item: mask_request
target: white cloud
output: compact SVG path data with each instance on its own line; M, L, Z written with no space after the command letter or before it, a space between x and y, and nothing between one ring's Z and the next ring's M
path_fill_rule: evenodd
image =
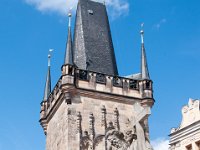
M106 1L106 5L110 8L109 10L110 12L112 17L114 18L118 17L122 15L127 15L129 11L129 3L127 1L121 0L104 0ZM100 0L98 1L102 2L102 0Z
M155 28L160 29L161 25L165 24L167 21L167 20L168 19L164 18L162 19L157 23L154 25Z
M27 3L32 5L36 7L39 11L44 12L55 12L63 15L67 13L71 7L74 8L75 8L78 0L25 0Z
M169 141L163 138L159 138L157 139L152 141L151 143L154 149L155 150L168 150L169 146Z
M58 13L62 15L66 15L70 8L72 8L75 10L78 0L25 0L25 2L36 7L39 11L44 12L53 12ZM116 17L115 18L122 15L127 15L129 10L129 2L128 4L127 0L105 0L106 4L108 7L112 17ZM103 2L103 0L102 0L96 0L94 1Z

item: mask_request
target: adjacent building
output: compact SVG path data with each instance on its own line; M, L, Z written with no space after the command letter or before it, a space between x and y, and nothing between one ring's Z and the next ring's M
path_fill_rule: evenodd
M135 74L125 77L119 76L118 72L107 12L105 4L88 0L79 0L77 8L74 32L74 38L72 40L71 21L72 14L69 12L68 38L66 43L66 50L64 59L64 63L61 70L62 74L54 88L51 91L50 56L49 61L48 70L45 87L44 97L41 103L40 122L46 136L46 150L135 150L153 150L150 144L149 133L148 118L151 113L151 109L154 103L152 81L149 74L144 43L144 30L141 31L141 69L140 73Z
M200 150L200 100L196 100L190 99L187 105L182 108L182 121L179 127L177 128L172 128L170 136L170 150Z

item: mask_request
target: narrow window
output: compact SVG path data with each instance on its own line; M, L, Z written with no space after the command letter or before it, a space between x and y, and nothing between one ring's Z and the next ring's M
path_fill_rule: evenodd
M146 84L146 89L151 89L151 86L150 81L147 81Z
M88 10L88 12L91 16L92 15L94 14L93 10Z

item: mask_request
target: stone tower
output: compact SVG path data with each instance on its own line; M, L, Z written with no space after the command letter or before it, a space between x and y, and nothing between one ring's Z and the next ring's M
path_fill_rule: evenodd
M125 77L119 77L115 57L106 7L104 4L88 0L79 0L77 8L74 34L74 38L72 41L71 30L71 14L69 13L68 37L66 47L65 59L62 68L62 74L52 91L51 88L50 66L49 64L43 101L41 103L40 122L46 136L46 150L89 150L93 149L98 150L145 150L152 149L149 141L148 117L154 102L153 95L152 82L149 75L146 58L144 43L144 33L142 29L141 34L141 73Z

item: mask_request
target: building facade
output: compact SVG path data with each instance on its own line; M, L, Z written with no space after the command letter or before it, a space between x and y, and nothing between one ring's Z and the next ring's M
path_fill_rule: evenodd
M196 100L190 99L187 105L182 108L182 120L181 125L177 128L172 128L170 136L170 150L200 150L200 100Z
M51 89L50 56L43 100L41 103L40 122L46 136L46 150L131 150L153 150L150 144L149 133L148 118L151 113L151 109L154 103L152 81L149 75L144 44L144 30L141 31L141 72L125 77L118 76L118 73L107 13L105 4L88 0L79 0L77 8L73 41L71 30L71 12L69 16L68 37L66 47L65 60L61 70L62 74L52 91Z

